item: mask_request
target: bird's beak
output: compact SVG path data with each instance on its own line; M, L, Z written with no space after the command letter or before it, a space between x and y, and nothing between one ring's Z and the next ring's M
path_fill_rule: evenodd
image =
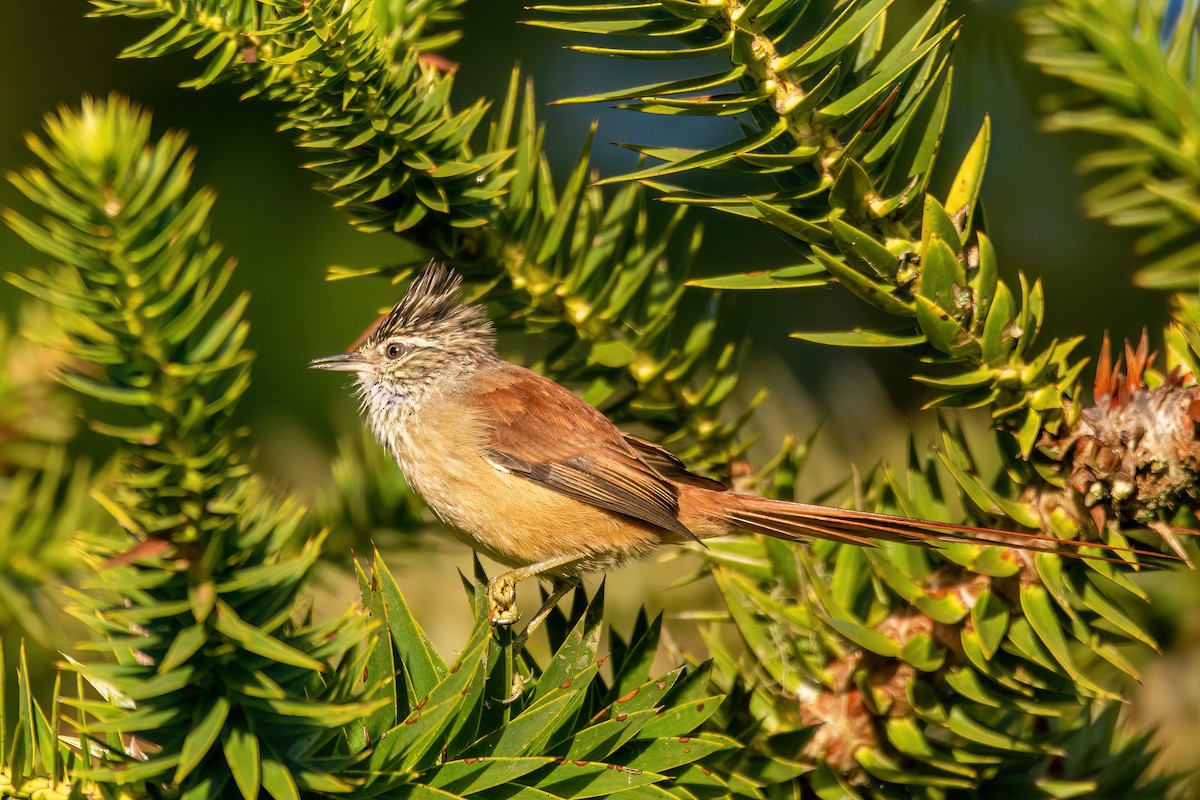
M310 369L357 372L362 371L368 368L367 360L355 351L313 359L307 364Z

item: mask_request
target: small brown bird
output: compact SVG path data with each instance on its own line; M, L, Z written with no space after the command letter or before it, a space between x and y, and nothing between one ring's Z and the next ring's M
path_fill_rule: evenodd
M356 372L358 394L371 429L396 459L408 482L467 545L513 569L492 579L487 591L492 624L509 626L516 621L515 594L517 582L536 575L552 579L554 592L526 629L526 636L587 571L606 571L664 544L693 542L742 530L795 542L817 537L864 546L881 539L918 544L975 541L970 534L1001 537L1001 545L1059 553L1058 546L1105 546L1084 543L735 494L716 481L691 473L675 455L648 440L620 432L603 414L554 381L503 360L497 354L493 328L482 307L462 304L458 274L443 265L432 263L362 344L351 352L315 359L310 368Z

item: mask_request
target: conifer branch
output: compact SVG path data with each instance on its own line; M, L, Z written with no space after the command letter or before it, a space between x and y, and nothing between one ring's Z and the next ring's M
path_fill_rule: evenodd
M701 205L764 220L801 241L832 242L822 207L831 204L836 211L862 212L881 239L913 239L909 229L923 192L943 126L949 94L949 55L958 25L941 22L944 3L934 3L885 50L882 43L890 0L845 3L824 21L810 18L821 10L796 0L769 3L643 4L630 1L603 5L537 6L532 24L587 34L648 35L648 45L630 50L578 45L574 49L593 54L684 60L723 52L730 60L729 72L570 99L561 102L621 101L621 107L649 113L718 116L736 114L743 127L743 138L707 152L626 145L663 162L611 180L653 181L695 170L730 170L750 175L771 175L780 190L734 197L712 197L664 185L667 201ZM793 228L779 223L791 207L800 212ZM920 144L916 159L904 150ZM807 39L795 33L800 30L815 30ZM714 89L726 93L695 95ZM669 30L676 38L661 38Z
M558 613L547 623L554 656L542 665L515 651L507 630L496 641L484 607L485 575L467 589L477 617L470 639L450 666L431 646L384 565L356 566L364 609L317 621L296 611L300 590L326 534L314 534L300 504L268 495L249 468L244 432L232 426L231 411L249 378L244 297L226 305L222 294L231 267L209 236L210 192L189 189L191 157L178 133L150 142L148 116L115 97L49 118L47 138L30 140L43 165L22 171L14 180L40 211L36 220L10 211L8 223L60 267L9 279L49 302L75 361L61 379L109 415L93 427L120 442L119 464L100 503L127 530L126 547L93 547L94 570L82 589L71 590L72 612L98 636L91 648L111 651L112 661L67 659L75 686L56 686L49 716L34 702L23 657L17 671L22 724L9 743L0 721L0 790L21 798L42 793L246 798L410 795L464 798L503 785L555 800L584 790L613 797L659 785L685 785L739 748L731 737L695 732L725 699L708 691L708 668L651 675L661 624L641 616L629 640L613 635L611 657L599 655L603 596L579 597L573 621ZM612 665L612 679L599 675L605 660Z
M637 148L663 162L616 179L649 182L666 190L668 200L754 216L793 239L810 264L694 282L711 288L770 289L812 286L821 272L879 311L903 320L904 328L796 333L796 337L834 346L893 348L933 366L913 378L940 391L928 406L989 407L997 427L1013 438L1002 446L1020 472L1014 491L1058 491L1073 476L1065 502L1082 507L1087 488L1070 497L1084 472L1063 463L1065 446L1082 426L1084 407L1078 379L1086 361L1072 356L1082 339L1036 344L1045 309L1042 286L1021 276L1016 293L999 279L999 266L989 238L975 227L976 209L990 142L990 125L986 120L943 199L925 192L945 121L952 26L939 27L940 6L935 4L884 52L888 2L879 0L841 6L805 37L793 34L808 22L797 3L713 3L696 10L671 4L616 3L599 6L544 7L535 23L586 34L653 35L647 48L621 51L591 46L576 49L608 55L681 59L723 51L730 58L731 72L579 98L570 102L620 100L628 107L649 113L737 114L745 133L743 140L706 152ZM734 198L710 197L660 185L661 178L707 168L771 175L780 190ZM1051 529L1042 509L993 500L997 493L963 472L963 488L985 514L1001 514L1027 526ZM1078 507L1068 513L1077 529L1091 526ZM730 87L733 94L691 96L714 87ZM660 33L675 32L675 45L663 46ZM899 170L909 182L888 190Z
M1104 177L1083 195L1087 213L1115 226L1145 229L1135 248L1148 263L1135 274L1137 284L1151 288L1195 292L1200 248L1200 175L1194 144L1200 136L1200 104L1196 96L1197 9L1186 4L1156 3L1093 3L1064 0L1052 3L1032 2L1023 17L1030 37L1029 60L1070 86L1049 98L1045 124L1051 130L1085 132L1100 135L1107 145L1081 159L1081 169Z
M366 635L350 616L318 624L291 620L301 583L318 557L320 538L303 529L304 511L295 501L271 498L251 475L245 433L233 425L232 410L249 381L245 295L228 302L223 293L233 268L208 233L212 192L190 190L191 156L178 132L151 143L149 116L120 99L85 100L79 112L63 110L47 120L45 138L30 137L29 144L42 163L14 175L13 182L40 211L36 219L10 210L4 218L15 231L58 265L8 279L50 305L59 335L54 341L72 357L60 380L90 402L91 426L120 445L116 465L96 500L127 533L121 543L87 542L96 567L84 590L70 590L73 614L105 641L117 663L86 660L69 666L104 697L100 702L73 691L61 702L76 711L76 752L92 755L74 762L73 779L111 785L144 782L203 792L229 783L227 759L255 772L237 775L243 793L253 798L243 780L273 793L338 785L342 781L311 761L331 726L346 724L369 711L351 680L328 680L355 666L348 654Z
M0 549L0 633L29 637L49 647L59 645L43 610L57 604L44 602L44 590L82 566L69 541L78 529L98 522L88 499L93 470L85 459L73 459L65 449L75 434L77 409L69 394L56 384L52 375L61 355L15 335L0 321L0 517L5 531L4 544ZM29 303L21 310L27 327L45 332L50 322L44 307Z
M1102 533L1111 544L1127 543L1145 521L1112 503L1114 515L1098 524L1071 480L1081 464L1064 460L1086 414L1077 388L1082 362L1069 360L1077 341L1033 347L1043 310L1040 285L1023 280L1015 292L998 279L995 259L974 215L987 151L986 125L944 197L926 191L948 104L950 27L940 26L937 5L883 51L887 0L845 3L827 22L809 20L788 0L700 3L672 0L576 7L575 21L553 24L586 33L654 34L651 46L635 51L589 46L590 51L652 57L726 53L730 71L598 97L654 113L739 114L745 136L713 151L634 147L659 163L640 168L609 204L584 185L588 171L582 159L561 194L551 189L528 92L519 104L516 79L480 157L466 147L475 118L446 110L445 76L417 52L384 64L379 54L396 52L375 32L364 4L103 2L101 13L153 15L165 21L136 54L154 56L178 48L216 54L201 82L228 75L285 104L288 125L321 156L314 165L360 226L391 226L472 266L500 263L505 277L491 297L510 306L532 331L543 325L564 337L561 374L593 376L597 394L627 419L639 409L617 403L621 387L651 394L644 414L654 420L682 408L691 438L704 439L698 422L730 390L736 370L723 368L692 404L683 381L712 354L672 354L656 323L671 314L678 276L661 268L672 241L646 235L639 185L651 184L681 206L700 205L759 218L794 239L808 262L784 270L704 282L712 287L757 288L836 281L901 322L901 329L805 334L830 344L901 347L947 370L925 379L944 390L943 404L991 406L1002 436L992 447L1009 457L1000 475L982 475L956 425L948 420L933 456L869 478L861 504L935 519L1003 517L1065 537ZM811 785L827 796L855 797L866 782L882 798L1005 790L1005 766L1017 766L1021 790L1076 794L1096 785L1143 786L1144 748L1081 733L1098 722L1079 702L1101 705L1134 670L1120 646L1149 640L1124 607L1142 601L1138 588L1116 565L1006 556L998 548L949 548L944 557L888 547L869 552L818 545L811 560L766 542L744 541L710 550L733 622L762 665L763 678L740 711L771 726L750 757L778 756L780 741L792 746L792 759L769 759L785 784L797 777L797 743L817 764ZM717 167L777 178L778 190L714 199L664 184L663 178ZM457 161L496 193L470 196L454 171L437 174L456 146ZM715 638L709 642L729 691L742 691L741 670ZM1119 382L1131 394L1157 379L1139 355ZM425 161L407 149L434 130L458 140L432 139L440 160ZM390 113L376 116L362 93L382 79ZM425 107L388 82L398 73L424 89ZM360 56L373 80L348 87L346 66ZM1185 326L1173 340L1172 358L1193 359ZM1064 770L1061 753L1078 742L1072 772ZM730 85L733 94L691 96ZM793 715L799 696L810 717ZM668 355L680 369L657 370ZM699 244L683 236L683 255ZM569 352L577 336L586 355ZM809 741L806 725L823 723Z
M868 507L930 519L962 518L990 526L1000 517L1065 538L1101 536L1118 547L1145 536L1146 518L1105 482L1096 459L1070 459L1070 447L1104 428L1078 388L1084 361L1070 359L1080 339L1034 346L1044 313L1041 285L1021 279L1018 293L999 280L996 256L975 215L990 136L986 121L944 199L926 191L948 103L948 28L931 35L932 16L897 34L908 46L880 55L887 2L846 3L821 24L808 27L798 4L780 3L631 3L542 8L538 23L586 34L654 35L645 48L577 47L587 53L660 58L725 53L732 71L571 100L612 101L649 113L738 114L744 136L707 152L632 146L661 162L618 179L650 182L672 201L755 217L794 240L809 263L695 282L715 289L772 289L836 281L868 304L900 320L902 325L795 335L829 345L894 348L938 367L915 378L943 391L930 405L991 407L1006 468L994 477L981 473L958 425L947 419L934 452L922 460L915 447L905 469L875 474L854 500ZM732 620L763 675L749 686L748 713L768 723L755 748L775 753L773 742L818 724L803 752L819 763L812 781L827 796L858 797L858 786L870 785L878 797L907 797L920 785L945 794L985 791L1018 771L1029 776L1028 793L1061 767L1050 756L1067 742L1082 742L1091 771L1061 781L1063 794L1115 779L1128 788L1148 764L1141 742L1128 746L1114 738L1079 739L1094 720L1080 711L1079 698L1114 699L1115 675L1137 676L1118 646L1150 640L1122 607L1139 602L1140 590L1111 565L1064 563L1040 555L1027 559L979 548L948 548L937 557L888 547L867 551L816 544L811 560L767 541L714 546L709 553ZM771 175L778 189L715 198L662 182L704 168ZM710 636L724 687L734 692L750 670ZM1120 379L1123 400L1144 391L1145 351ZM981 749L1005 752L1002 771L960 756ZM1171 488L1173 500L1152 513L1172 514L1191 503ZM1111 458L1107 432L1083 448ZM923 57L929 59L904 82L896 78ZM1194 485L1194 474L1183 470L1182 485ZM1054 732L1037 735L1051 717ZM908 134L909 146L889 149Z
M1128 346L1113 360L1107 340L1097 366L1093 406L1084 410L1069 434L1054 444L1057 453L1074 446L1070 486L1084 498L1099 526L1113 516L1151 525L1182 553L1172 528L1179 507L1196 509L1195 486L1200 474L1193 424L1200 413L1190 409L1200 390L1194 386L1196 330L1193 293L1200 240L1196 233L1200 178L1189 144L1200 134L1200 109L1195 96L1196 9L1149 3L1133 5L1068 2L1034 4L1023 14L1031 43L1027 58L1072 87L1049 97L1046 125L1051 129L1099 134L1107 143L1107 148L1084 157L1081 167L1106 176L1083 196L1086 210L1112 225L1147 229L1135 248L1151 262L1133 276L1143 286L1181 291L1174 297L1175 321L1166 332L1166 367L1156 374L1145 333L1137 348Z
M421 49L426 39L389 36L370 3L333 0L216 3L211 0L96 0L94 15L148 17L162 21L158 28L125 51L125 56L147 58L190 49L209 59L196 87L225 79L247 84L247 94L278 102L283 107L283 128L295 132L298 146L314 156L307 166L322 176L319 184L360 230L397 232L432 252L445 254L499 299L525 331L545 335L558 345L539 368L584 387L586 397L620 420L651 422L673 431L677 450L721 470L740 452L735 440L739 420L723 420L717 410L734 387L743 350L715 339L715 312L682 341L668 329L701 234L679 216L660 234L647 230L644 194L640 186L625 190L606 202L600 190L588 186L587 147L561 194L555 191L541 147L542 132L533 110L532 88L523 93L517 73L479 153L473 140L488 111L482 100L458 113L448 109L453 73ZM444 41L429 28L436 15L419 6L410 12L410 28ZM402 277L411 263L346 273Z
M677 98L668 107L687 114L738 114L745 134L741 140L705 153L632 146L663 163L615 179L648 182L666 192L666 200L754 217L785 235L807 257L807 264L696 281L692 284L727 290L801 288L835 281L872 307L903 321L904 328L800 333L796 337L837 346L898 348L920 360L944 366L914 378L941 391L929 405L991 406L998 425L1014 434L1021 455L1028 458L1040 437L1060 432L1082 361L1067 361L1078 339L1033 349L1044 312L1042 287L1021 277L1017 293L999 280L997 259L987 236L975 229L975 212L990 140L990 126L986 121L944 200L926 193L945 123L950 91L949 56L956 26L941 24L942 3L934 4L885 50L888 0L840 6L805 39L792 32L813 23L799 3L714 3L690 16L672 4L611 3L595 14L630 23L615 32L656 34L647 48L617 51L592 45L575 49L607 55L685 59L721 51L730 58L731 71L709 82L732 93L692 97L700 84L685 80L569 100L573 102L624 100L626 107L650 113L668 113L662 97ZM778 190L715 198L663 184L661 179L712 168L772 177ZM542 7L551 18L534 23L584 33L610 32L614 23L564 15L562 7ZM662 45L657 28L687 16L691 21L673 49ZM647 16L654 22L641 29L632 22ZM573 15L589 9L573 5Z

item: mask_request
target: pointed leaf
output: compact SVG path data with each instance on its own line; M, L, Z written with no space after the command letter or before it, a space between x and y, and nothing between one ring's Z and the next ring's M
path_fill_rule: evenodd
M200 763L208 754L221 732L230 710L229 700L223 696L219 696L209 704L196 704L192 725L185 738L180 753L180 762L173 779L174 784L180 784Z
M1104 689L1078 668L1070 654L1060 621L1054 611L1049 594L1045 588L1038 585L1028 584L1022 586L1020 590L1021 605L1028 621L1042 643L1062 668L1076 683L1107 699L1119 700L1119 696Z
M832 102L823 107L817 112L818 120L827 123L833 123L857 110L894 84L910 69L957 28L957 24L951 24L916 48L910 51L891 56L884 60L870 77ZM893 52L901 51L901 47L897 45Z
M423 780L431 787L458 795L468 795L513 782L518 778L554 762L552 757L494 758L484 757L449 761L425 773Z
M261 763L261 787L276 800L300 800L300 794L295 780L288 768L273 758L266 758Z
M585 96L577 96L555 101L553 104L572 104L616 101L649 96L698 91L729 85L738 80L744 73L746 67L738 66L728 71L700 77L661 82ZM708 6L715 10L716 6Z
M948 193L944 209L954 218L966 210L966 218L962 228L964 235L972 229L974 213L977 206L990 146L990 117L985 115L984 121L978 134L961 165Z
M865 3L857 2L846 3L838 18L823 25L820 33L805 46L786 56L775 69L780 70L801 69L829 58L837 57L864 33L894 0L871 0Z
M569 760L605 760L615 751L635 736L642 727L660 712L653 709L645 710L628 714L621 714L603 722L589 726L568 739L565 744L567 748L565 757Z
M429 694L437 683L447 674L446 664L427 638L422 628L415 618L396 582L376 549L373 561L373 572L383 596L387 613L387 623L391 631L393 644L406 673L412 684L414 693L418 698Z
M871 236L859 230L840 219L830 217L827 222L836 244L849 263L865 275L873 272L881 278L895 279L901 262L895 255Z
M989 588L981 591L971 609L971 621L972 627L977 635L984 654L989 659L995 656L1008 626L1009 611L1003 599L999 598Z
M688 159L647 168L625 175L599 181L598 186L619 181L644 180L686 171L690 169L702 169L716 166L737 158L739 153L756 150L777 139L787 132L787 120L781 119L770 128L735 141L701 153Z
M321 662L278 640L259 629L243 621L230 606L219 599L216 603L216 630L243 646L247 651L280 663L324 673L326 667Z
M598 762L571 762L563 761L517 779L517 783L533 786L561 797L582 798L617 796L621 793L665 780L664 776L618 765Z
M623 748L618 758L621 763L631 768L660 773L687 764L699 761L711 754L727 747L723 742L710 739L705 735L696 736L668 737L652 739L637 739Z
M224 729L222 733L222 748L231 773L245 800L255 800L259 797L260 775L259 750L258 739L247 730L237 725L233 725Z
M470 639L455 664L429 694L423 698L401 723L391 730L376 746L368 762L374 770L409 770L419 768L440 751L436 746L442 733L462 707L470 693L470 687L480 676L487 647L490 629L486 621L481 619L477 623Z
M545 263L558 251L570 224L574 221L577 212L589 166L589 155L597 124L593 123L585 140L582 152L571 173L560 197L549 227L543 236L536 257L536 262Z
M619 666L619 671L614 678L610 697L620 697L644 684L650 678L650 670L658 653L662 622L661 611L650 623L625 654Z
M573 693L561 692L549 699L524 711L500 729L481 740L469 751L473 754L489 753L497 757L514 757L536 754L575 706L576 697Z
M958 311L958 294L966 285L964 271L953 250L936 233L928 241L923 260L919 284L920 294L948 313L953 314ZM956 235L951 225L951 234Z
M830 275L855 295L888 313L911 318L913 311L902 301L894 297L892 287L874 282L861 273L836 259L818 247L813 245L812 250Z
M604 599L603 583L589 603L585 612L578 620L539 678L533 697L533 707L556 691L573 688L570 683L578 676L584 676L597 667L597 650L601 633L602 614Z
M208 629L202 624L197 624L184 629L177 634L157 667L157 671L160 675L171 671L187 661L206 643L208 636Z
M926 339L922 334L893 333L855 328L848 331L812 332L792 332L790 337L825 345L837 346L883 348L906 347L925 343Z
M807 263L777 269L688 280L685 285L713 289L744 290L754 290L784 288L805 288L825 285L828 281L824 278L825 270L817 264Z

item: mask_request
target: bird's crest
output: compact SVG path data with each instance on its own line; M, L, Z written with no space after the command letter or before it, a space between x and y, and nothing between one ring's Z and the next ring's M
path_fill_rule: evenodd
M461 292L462 278L454 269L438 261L431 261L428 267L412 282L404 295L375 329L368 340L368 345L373 345L392 335L405 333L424 336L451 333L491 336L492 327L482 306L470 306L462 303Z

